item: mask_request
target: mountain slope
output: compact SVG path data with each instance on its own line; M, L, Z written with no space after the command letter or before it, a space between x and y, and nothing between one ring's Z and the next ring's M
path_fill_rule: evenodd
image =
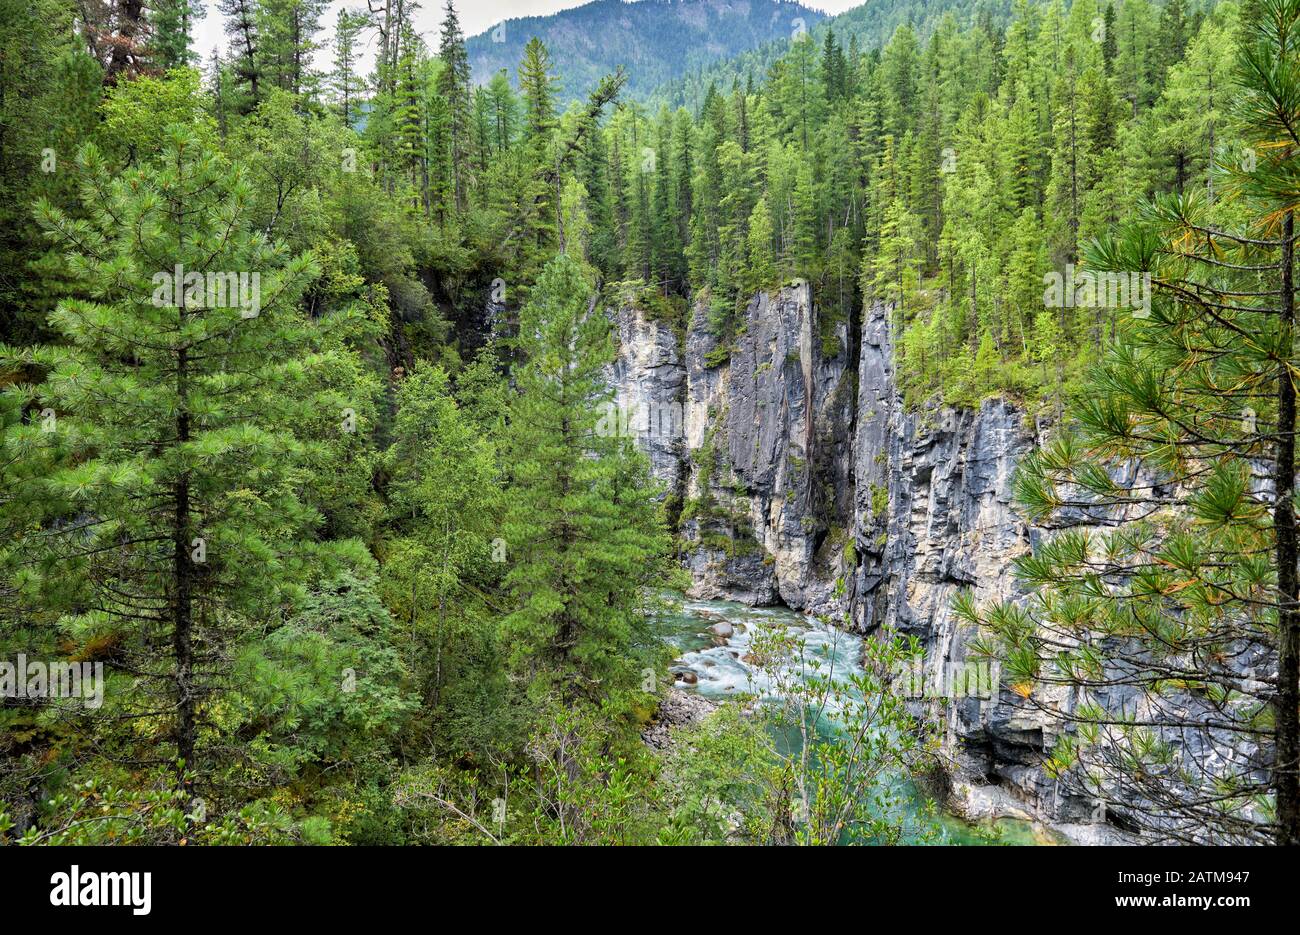
M910 24L922 41L926 41L944 17L951 14L959 27L967 27L979 23L990 30L1002 27L1010 20L1011 0L871 0L833 17L822 18L810 32L819 46L827 29L833 30L839 41L847 47L853 41L862 52L884 47L900 25ZM644 97L653 104L666 104L673 108L684 106L692 112L697 112L710 84L727 91L736 83L744 85L747 80L762 81L773 63L786 53L788 43L785 36L754 47L729 58L701 65L694 63Z
M772 41L788 38L796 29L807 28L825 19L825 15L795 2L784 0L598 0L548 16L511 19L467 41L474 82L485 83L497 71L505 67L513 80L526 43L533 35L542 38L563 78L562 100L582 99L599 78L623 64L629 73L628 94L634 98L678 77Z

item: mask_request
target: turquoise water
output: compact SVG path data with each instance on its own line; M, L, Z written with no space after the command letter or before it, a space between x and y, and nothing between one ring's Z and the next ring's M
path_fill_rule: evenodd
M776 688L772 672L750 665L747 659L753 637L760 627L781 624L799 634L809 658L819 660L818 674L836 679L860 671L861 638L785 608L756 608L734 602L691 600L667 595L671 607L655 616L662 638L679 652L671 671L681 674L692 673L696 681L692 686L681 682L681 688L718 700L750 695L771 699ZM1011 819L977 825L948 814L939 814L939 843L963 845L1055 843L1055 836L1030 822ZM836 736L835 710L828 709L816 728L823 737ZM708 631L713 624L726 622L734 631L723 642ZM909 782L902 787L919 809L923 798ZM785 663L787 674L803 675L795 669L804 663L793 658ZM781 745L799 743L797 733Z

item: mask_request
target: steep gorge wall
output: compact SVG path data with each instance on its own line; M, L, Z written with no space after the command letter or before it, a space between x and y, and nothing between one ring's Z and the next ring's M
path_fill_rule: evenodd
M798 283L752 298L729 357L720 353L702 307L695 308L680 349L677 335L633 307L615 311L621 349L612 376L621 406L680 412L680 424L654 417L638 436L659 478L681 499L683 560L692 574L692 596L768 604L780 602L866 634L884 626L916 636L926 648L926 684L943 685L948 674L963 669L973 633L953 615L950 602L959 589L972 588L979 600L1017 596L1011 562L1044 532L1027 525L1013 508L1011 482L1017 460L1038 442L1038 427L1010 402L990 398L975 411L938 407L908 413L897 390L887 308L867 309L856 356L842 324L825 341L808 285ZM958 805L973 815L1016 814L1062 824L1095 820L1095 803L1066 797L1038 766L1062 723L995 688L991 694L956 697L946 704L922 700L943 723L950 782ZM1061 693L1038 699L1066 711L1073 699ZM1095 839L1101 828L1080 825L1075 836Z
M1114 840L1093 799L1075 796L1045 775L1041 767L1043 753L1053 745L1078 697L1062 687L1039 686L1035 698L1047 712L1000 687L997 672L969 652L974 629L956 617L951 604L959 591L970 589L979 603L1024 597L1011 564L1050 530L1028 524L1014 508L1012 482L1017 460L1039 444L1042 428L1017 407L1002 399L987 399L976 411L943 407L907 412L897 390L887 310L878 306L867 310L860 352L860 380L854 454L856 512L855 541L860 560L854 576L851 627L864 634L882 626L919 638L926 651L924 685L942 690L959 683L944 704L932 698L920 702L941 725L954 804L974 818L1010 813L1054 823L1077 841Z
M621 346L611 375L619 406L650 458L655 475L680 498L683 559L693 575L692 595L762 604L780 603L811 612L848 615L847 596L836 597L836 585L852 573L846 559L852 528L854 381L849 365L847 328L839 324L829 341L823 341L807 284L795 284L772 294L760 293L751 300L728 358L717 364L718 340L709 330L704 306L693 308L681 354L673 331L636 308L623 308L614 313Z

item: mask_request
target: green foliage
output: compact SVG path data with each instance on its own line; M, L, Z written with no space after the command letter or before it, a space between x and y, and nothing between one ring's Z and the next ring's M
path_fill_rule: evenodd
M337 413L344 407L321 378L332 362L304 329L295 304L317 271L309 254L292 258L250 226L248 183L183 127L172 127L159 158L111 180L99 150L87 145L79 158L91 220L74 219L45 202L39 210L50 240L66 251L64 261L82 296L63 300L50 320L66 341L33 394L52 414L55 435L72 457L31 491L60 532L31 540L43 561L20 579L32 598L66 611L56 625L72 645L109 645L134 674L111 694L123 713L156 708L152 696L160 690L174 699L178 714L144 720L174 744L181 759L195 757L199 721L221 658L241 646L296 593L314 516L297 495L292 468L307 449L307 439L285 429L318 412ZM206 274L237 277L225 294L206 288ZM159 656L157 624L170 633L171 651Z
M894 684L895 676L918 662L921 650L915 642L893 637L863 642L862 671L846 675L836 671L799 636L780 626L762 627L751 642L752 663L774 681L762 699L745 699L726 705L694 730L665 767L676 828L682 828L688 843L725 842L819 846L846 844L895 844L928 840L936 834L923 809L916 814L902 780L926 770L936 742L910 712Z
M271 777L298 774L308 764L321 769L362 768L368 758L387 752L418 708L411 689L412 675L399 653L404 641L398 625L378 598L373 566L364 579L347 570L313 587L287 622L235 659L234 674L244 689L222 717L240 721L240 733L256 752L258 764Z
M398 413L385 463L390 478L391 538L383 544L383 595L405 637L407 667L420 675L419 689L436 747L456 755L470 753L482 759L520 739L519 714L513 710L513 695L502 672L503 652L496 640L493 596L503 559L509 558L504 541L498 538L502 499L493 436L487 436L452 396L448 378L441 369L420 363L398 386ZM487 390L479 398L491 398Z
M740 834L752 841L762 841L771 819L763 791L771 780L777 761L771 738L762 721L744 702L736 701L721 706L672 748L664 768L663 779L671 809L671 821L664 833L671 836L674 844L726 843Z
M427 766L401 776L394 795L401 809L421 822L414 836L419 842L567 846L597 845L618 846L680 842L665 835L668 819L655 789L653 757L639 740L618 730L616 713L585 705L575 708L551 707L542 715L528 740L525 762L512 766L504 763L478 774Z
M910 406L935 398L970 407L998 392L1062 413L1071 398L1085 431L1027 464L1018 484L1031 514L1050 516L1083 492L1106 509L1137 502L1112 472L1115 459L1135 457L1177 491L1179 510L1091 536L1065 532L1019 564L1043 606L991 610L986 645L1023 689L1058 666L1071 679L1105 672L1106 652L1088 639L1047 652L1034 621L1121 641L1152 635L1178 651L1237 653L1225 635L1275 626L1232 601L1271 593L1270 528L1252 468L1276 433L1268 367L1287 343L1268 316L1238 309L1213 328L1175 295L1141 321L1124 309L1044 304L1045 272L1157 268L1167 290L1212 258L1258 259L1242 231L1274 235L1295 186L1291 145L1274 99L1294 96L1260 26L1291 0L1189 14L1180 3L1108 6L1104 41L1093 41L1092 3L975 11L968 3L876 2L703 71L719 48L600 77L564 36L508 29L506 43L466 40L450 2L434 49L418 33L410 4L386 7L370 76L355 61L378 19L341 10L332 71L318 72L322 0L217 0L231 45L200 75L186 45L198 2L149 3L137 37L109 33L70 0L1 1L0 80L0 652L106 664L103 717L53 699L1 711L0 838L28 843L678 843L753 840L811 843L905 838L896 775L923 766L928 745L879 675L911 650L884 641L855 687L816 677L759 712L728 709L697 734L698 759L658 763L639 740L666 652L647 623L648 593L669 580L667 519L695 526L696 544L735 556L755 548L707 437L697 454L699 495L683 500L651 484L645 459L607 423L612 337L596 284L684 337L701 314L714 339L707 366L727 364L759 293L806 282L816 300L815 351L852 358L869 305L888 305L897 377ZM1049 766L1068 779L1114 728L1127 739L1124 763L1179 768L1169 743L1086 704ZM1241 711L1248 731L1268 732L1273 708L1245 707L1219 658L1182 672L1170 653L1145 687ZM154 273L258 273L259 307L156 301ZM750 48L800 7L755 4L744 27L711 31L727 49ZM769 731L807 731L809 712L832 704L848 714L841 734L808 734L803 757L781 752ZM1222 269L1206 295L1261 298L1249 273ZM1218 800L1232 814L1267 814L1233 785ZM1256 411L1256 432L1226 432L1240 403ZM824 547L854 564L854 544L834 529ZM660 23L665 11L650 3L618 14ZM1224 178L1249 143L1260 165ZM648 107L634 97L683 67ZM1138 215L1133 196L1176 193ZM661 28L636 30L639 48L666 40ZM888 508L884 488L870 494L873 520ZM475 77L470 61L508 55ZM770 651L803 651L773 633ZM600 3L567 16L609 16ZM1127 613L1102 609L1119 592Z
M166 780L143 786L135 778L126 785L124 776L110 774L72 783L43 803L42 824L30 828L13 842L21 846L186 845L202 844L232 846L332 843L329 823L313 818L297 822L272 802L259 801L222 815L209 814L206 804ZM13 828L12 819L0 808L0 836Z

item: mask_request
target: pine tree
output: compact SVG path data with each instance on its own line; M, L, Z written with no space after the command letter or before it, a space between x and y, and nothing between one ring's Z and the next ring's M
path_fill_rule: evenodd
M426 94L427 51L422 40L411 26L406 25L400 38L398 55L392 75L392 91L380 99L385 114L384 138L390 148L393 165L410 192L411 205L431 217L436 200L438 222L443 223L448 200L444 197L434 198L430 183L447 177L444 172L429 169L430 156L442 167L447 150L445 137L446 117L445 102L435 95Z
M982 651L1002 659L1004 674L1029 707L1041 704L1056 684L1074 695L1066 711L1070 726L1051 752L1047 769L1071 793L1104 802L1156 838L1187 842L1294 844L1300 837L1300 625L1295 506L1294 196L1300 140L1292 124L1300 62L1294 42L1300 7L1294 0L1268 0L1251 26L1238 63L1237 126L1257 148L1259 162L1236 167L1229 182L1247 215L1226 215L1198 189L1163 196L1144 206L1135 222L1094 242L1086 256L1090 270L1125 276L1148 270L1156 293L1150 309L1126 322L1116 343L1080 394L1073 430L1022 463L1016 490L1031 519L1070 512L1103 525L1064 529L1016 564L1019 575L1037 591L1029 607L959 605L960 614L986 628ZM1198 752L1212 746L1221 752L1211 761Z
M58 418L58 436L80 455L46 479L40 492L53 523L38 575L27 583L66 611L58 624L67 639L82 645L112 646L114 715L140 720L127 735L148 746L129 755L202 773L218 753L208 748L216 706L227 688L230 659L247 649L295 596L306 534L314 519L295 494L294 465L305 445L289 426L347 420L344 400L313 399L311 386L330 359L314 353L294 305L317 271L310 256L289 257L249 224L250 190L243 176L184 129L172 127L161 158L113 180L96 148L86 147L80 158L91 219L76 219L45 203L41 220L86 295L61 302L51 321L68 343L51 354L52 366L38 391Z
M328 0L257 0L255 17L258 39L257 53L260 57L260 72L269 83L296 96L314 94L318 78L310 69L312 54L318 48L315 38L321 27L321 20Z
M1218 150L1227 140L1225 115L1236 90L1231 86L1233 48L1226 31L1210 21L1187 48L1187 57L1170 68L1166 74L1167 82L1156 108L1160 121L1160 145L1167 157L1172 174L1164 184L1181 192L1188 185L1203 184L1210 199L1214 198L1216 163L1220 156Z
M1235 117L1244 139L1256 155L1255 161L1237 162L1233 180L1256 205L1261 226L1271 234L1271 242L1259 243L1255 238L1227 237L1234 247L1263 248L1276 262L1276 273L1267 269L1267 288L1259 299L1268 313L1276 311L1276 343L1272 344L1267 365L1276 392L1277 410L1275 432L1264 441L1273 453L1273 558L1277 579L1277 686L1272 701L1276 750L1272 776L1276 786L1276 842L1281 845L1300 846L1300 583L1297 579L1297 563L1300 559L1295 503L1296 473L1295 297L1294 292L1296 190L1300 177L1297 171L1300 137L1292 119L1300 100L1300 52L1296 38L1300 28L1300 4L1294 0L1262 0L1247 23L1237 65L1237 80L1245 93L1235 98ZM1237 305L1236 293L1226 297L1226 304Z
M467 206L469 183L468 177L471 129L470 116L470 66L464 38L452 0L447 0L441 30L439 57L443 66L438 79L437 89L447 107L451 165L456 210L463 212Z
M505 71L502 70L493 75L488 87L492 125L493 151L500 156L512 143L518 128L518 101Z
M589 261L605 278L616 278L621 266L610 181L610 163L606 135L594 127L589 127L583 146L581 173L582 183L586 192L587 211L591 222Z
M523 140L526 146L527 177L533 193L527 204L528 208L523 231L525 268L535 270L541 267L549 255L557 234L558 178L546 179L552 170L550 149L556 126L554 107L557 82L553 74L550 54L542 42L534 36L526 46L518 71L519 81L524 108Z
M646 128L639 109L634 105L627 107L628 152L632 155L630 162L631 177L628 181L628 201L627 244L625 250L625 269L629 278L650 281L652 273L652 245L651 186L655 164L655 152L647 143Z
M1118 38L1116 34L1117 19L1113 2L1108 2L1106 6L1103 21L1103 27L1104 33L1102 45L1102 54L1105 73L1110 77L1114 72L1116 59L1118 51Z
M1155 90L1151 78L1151 71L1159 57L1154 50L1156 42L1154 16L1147 0L1125 0L1118 12L1117 35L1117 52L1115 76L1123 98L1129 101L1132 116L1136 117L1141 109L1152 104Z
M1079 64L1075 50L1072 46L1065 50L1063 67L1056 83L1054 94L1057 109L1053 119L1053 133L1056 143L1052 161L1052 177L1049 184L1048 197L1058 224L1054 247L1054 258L1061 266L1075 260L1078 254L1081 202L1086 190L1086 147L1083 135L1082 116L1086 101L1081 93Z
M674 190L673 123L671 114L665 106L661 111L654 125L655 136L651 244L655 275L665 293L685 290L683 252L679 237L677 198Z
M909 25L899 27L882 55L881 72L884 112L883 131L899 139L915 125L918 108L917 80L920 67L918 42L915 33Z
M218 0L218 10L225 19L224 29L231 43L232 63L237 83L246 87L247 102L241 109L245 111L255 108L261 99L262 62L256 0Z
M835 103L847 95L847 66L842 46L837 42L832 28L827 28L824 41L822 56L822 83L828 102Z
M338 14L333 38L334 56L334 67L330 75L330 87L342 121L347 127L352 127L360 112L365 84L364 78L357 70L360 51L358 47L361 31L369 26L371 22L369 15L341 9Z
M214 47L210 56L206 75L211 96L213 114L216 120L219 133L224 140L229 131L232 108L233 76L228 64L222 60L218 49Z
M1187 27L1187 23L1183 0L1166 0L1160 16L1159 31L1159 53L1161 69L1166 69L1181 60L1190 37Z
M385 464L391 475L392 528L399 534L388 546L392 554L386 563L385 586L399 622L426 658L412 661L412 670L428 673L424 694L428 704L436 709L445 701L445 693L465 690L457 686L458 675L471 667L461 652L478 653L487 642L482 587L493 587L492 570L503 566L492 558L500 498L493 444L453 398L448 377L441 368L418 362L397 387L397 415Z
M687 277L686 259L685 252L691 236L691 224L694 211L692 194L694 170L693 157L693 138L690 116L683 108L675 113L674 126L674 158L672 182L676 198L676 208L674 219L677 226L677 242L682 249L681 272L684 282Z
M798 159L798 166L793 194L793 219L794 223L793 252L796 274L802 278L815 279L820 273L820 266L818 237L820 226L816 209L813 170L809 159Z
M745 292L752 293L771 290L775 284L776 274L775 265L772 260L773 252L773 227L768 203L765 195L755 204L749 219L746 245L747 249L744 285Z
M550 54L545 45L534 36L525 47L524 56L519 67L519 83L525 107L525 136L536 145L544 145L554 127L554 105L557 83L552 73L552 62Z

